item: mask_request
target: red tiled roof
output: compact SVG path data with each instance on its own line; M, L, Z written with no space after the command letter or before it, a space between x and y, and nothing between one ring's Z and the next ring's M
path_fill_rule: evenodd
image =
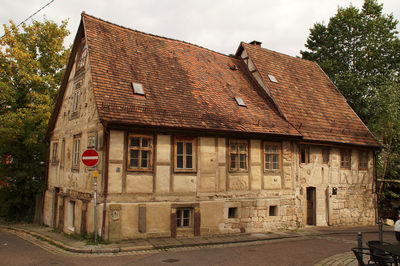
M303 136L304 140L317 141L334 142L378 147L379 145L375 138L348 104L346 100L318 65L313 62L275 52L250 44L242 43L241 45L247 52L263 79L275 102L290 123L296 127ZM276 78L279 83L275 83L270 81L267 74L271 74Z
M83 23L87 41L94 93L100 120L110 123L190 129L200 129L282 135L300 136L297 130L281 116L271 101L252 79L241 60L218 53L192 44L143 33L109 23L83 13ZM142 83L146 96L134 95L132 92L131 82ZM247 107L239 107L233 97L242 97Z

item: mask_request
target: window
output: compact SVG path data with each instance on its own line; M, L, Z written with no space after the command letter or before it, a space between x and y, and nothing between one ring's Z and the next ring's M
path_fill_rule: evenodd
M87 47L86 43L84 39L83 38L78 52L76 67L76 72L78 72L82 70L84 68L86 60L87 54Z
M143 88L143 85L139 83L132 82L131 84L133 89L133 92L134 94L145 95Z
M322 151L322 163L326 164L329 163L329 159L330 151L328 148L323 148Z
M73 95L73 107L72 109L73 113L77 113L78 112L79 102L79 94L80 94L79 90L76 90Z
M269 216L277 216L277 207L276 205L273 205L269 206Z
M58 161L57 155L58 151L58 144L57 142L53 142L52 147L52 151L51 162L53 163L57 163Z
M280 143L264 143L264 169L268 171L279 171L280 169L281 146Z
M228 209L228 218L235 218L239 217L237 215L237 209L239 208L235 207L231 207L229 208Z
M180 228L187 227L191 227L192 225L192 208L178 208L177 211L177 227Z
M229 167L230 171L247 171L248 157L248 142L244 140L230 140L229 145Z
M128 170L138 170L142 171L151 170L152 168L153 139L151 136L131 135L130 134L128 144Z
M63 139L62 142L61 150L60 159L60 166L62 167L64 166L65 150L65 139Z
M341 150L341 168L345 168L350 169L351 167L351 150L347 149L343 149L345 150Z
M175 171L190 172L196 171L196 143L195 139L191 138L175 138L175 143L174 147L175 155Z
M310 149L309 146L305 145L300 145L300 163L307 163L305 164L309 163L309 153Z
M80 161L80 135L75 135L73 139L73 167L79 167Z
M69 201L68 204L68 226L70 230L74 231L75 215L75 202L73 201Z
M360 151L359 152L359 169L368 169L368 151L362 150Z

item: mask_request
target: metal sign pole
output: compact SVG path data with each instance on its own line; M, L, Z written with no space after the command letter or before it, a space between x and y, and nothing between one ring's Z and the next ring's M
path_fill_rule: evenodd
M97 166L93 172L94 182L94 242L97 243L97 176L98 178Z

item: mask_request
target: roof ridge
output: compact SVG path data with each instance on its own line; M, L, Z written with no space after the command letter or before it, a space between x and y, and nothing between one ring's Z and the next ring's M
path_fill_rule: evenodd
M250 45L248 46L253 47L265 50L272 53L276 54L280 56L288 57L292 59L295 59L301 61L305 61L311 63L316 63L316 62L306 59L304 59L300 57L290 55L280 52L272 50L267 48L261 47L256 46L249 43L243 42L244 43L247 45Z
M181 40L171 38L157 35L155 34L148 33L141 31L133 29L108 21L105 20L86 13L84 10L81 14L81 16L89 17L98 21L109 24L112 26L118 27L141 34L146 35L152 37L164 39L170 41L178 42L187 45L196 47L216 54L222 56L232 58L230 55L227 55L196 44L191 43Z

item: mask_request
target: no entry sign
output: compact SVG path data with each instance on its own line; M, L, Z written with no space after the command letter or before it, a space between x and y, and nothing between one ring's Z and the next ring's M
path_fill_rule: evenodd
M98 163L99 157L99 156L96 150L91 149L87 149L89 150L84 151L82 155L82 161L84 165L90 167L94 166Z

